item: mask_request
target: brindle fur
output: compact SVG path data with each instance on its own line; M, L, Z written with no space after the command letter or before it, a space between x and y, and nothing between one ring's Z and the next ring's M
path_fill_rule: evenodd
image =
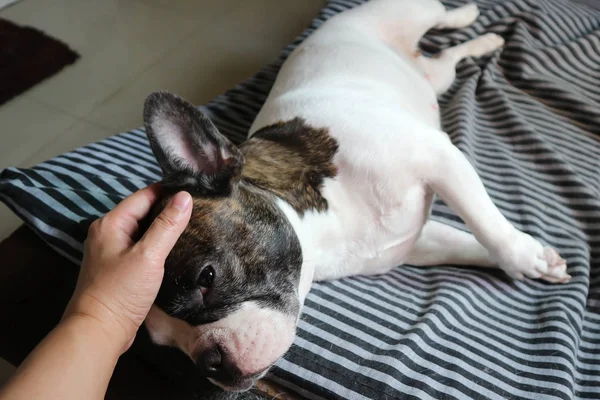
M333 158L338 149L337 141L329 135L327 129L319 129L308 126L301 118L295 118L289 121L279 123L264 128L256 132L253 137L241 146L241 150L246 160L242 172L242 179L249 183L276 195L286 201L302 216L307 210L325 211L327 207L327 200L322 196L321 191L324 179L336 177L337 169L333 162Z

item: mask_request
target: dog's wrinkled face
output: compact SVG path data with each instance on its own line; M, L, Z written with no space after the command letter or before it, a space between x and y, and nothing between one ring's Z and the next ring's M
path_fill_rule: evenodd
M227 390L245 390L285 353L292 343L302 300L299 293L302 253L298 239L285 215L276 207L274 199L239 180L244 158L238 149L219 133L209 119L184 100L166 93L155 93L147 99L144 115L147 133L154 152L164 172L163 184L169 194L180 190L188 190L195 199L191 220L166 261L164 280L155 304L146 321L151 338L157 344L178 347L195 362L198 374ZM169 199L168 194L153 210L151 217L157 215Z

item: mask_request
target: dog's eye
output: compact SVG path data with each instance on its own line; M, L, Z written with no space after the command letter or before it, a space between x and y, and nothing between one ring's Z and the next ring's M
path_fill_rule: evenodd
M210 265L206 265L201 271L197 281L198 286L199 286L206 289L211 287L213 283L215 276L215 272L214 268Z

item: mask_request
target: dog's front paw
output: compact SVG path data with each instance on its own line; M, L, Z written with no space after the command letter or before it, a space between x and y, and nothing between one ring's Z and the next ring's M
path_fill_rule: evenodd
M560 257L557 251L552 248L543 246L535 239L529 235L518 231L516 231L507 244L495 254L490 254L492 260L512 278L521 280L525 277L536 279L542 279L554 283L565 283L569 281L571 277L567 272L566 261Z

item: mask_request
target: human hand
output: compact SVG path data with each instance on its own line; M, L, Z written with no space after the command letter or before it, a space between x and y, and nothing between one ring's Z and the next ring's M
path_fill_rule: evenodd
M174 196L138 242L134 240L139 228L139 221L145 217L158 197L159 189L157 185L152 185L129 196L103 217L95 221L90 227L84 249L84 257L75 291L62 319L82 318L94 321L109 337L109 341L119 346L121 352L126 351L130 346L155 299L163 278L165 260L189 221L192 209L192 200L189 193L181 192Z

